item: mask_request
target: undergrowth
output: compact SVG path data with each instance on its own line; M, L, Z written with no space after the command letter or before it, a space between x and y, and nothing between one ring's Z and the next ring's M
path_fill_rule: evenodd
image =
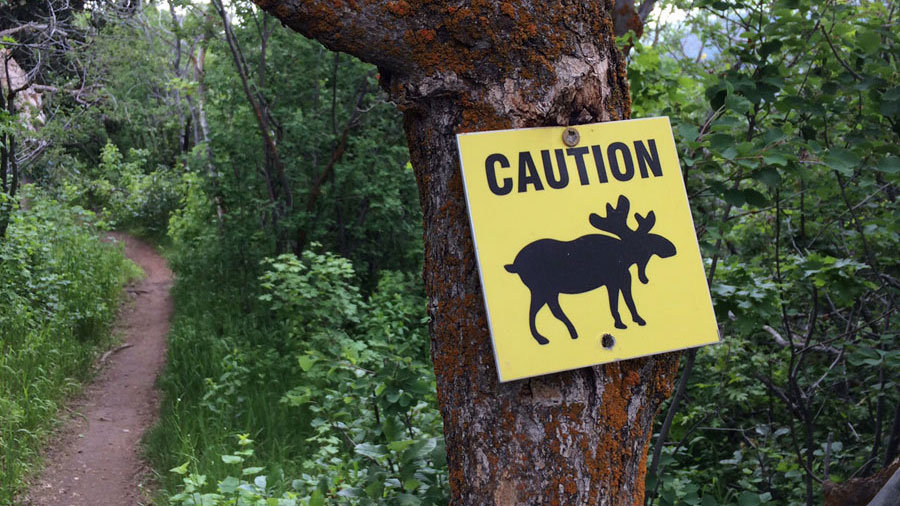
M161 421L145 440L162 485L158 504L210 505L239 504L446 504L446 456L428 352L424 296L415 277L396 271L382 271L373 293L363 294L351 262L314 245L299 258L289 254L257 261L265 255L222 240L214 227L189 226L193 205L189 201L169 225L173 240L171 262L178 278L173 292L176 312L170 332L168 364L160 382L164 394ZM224 237L232 233L226 220Z
M39 447L53 425L53 420L63 400L76 391L90 372L90 366L99 351L111 342L110 325L116 314L124 282L140 275L140 269L124 257L121 247L101 242L93 214L78 207L69 207L46 197L29 187L26 191L31 208L27 211L14 211L5 237L0 238L0 504L10 504L37 463Z

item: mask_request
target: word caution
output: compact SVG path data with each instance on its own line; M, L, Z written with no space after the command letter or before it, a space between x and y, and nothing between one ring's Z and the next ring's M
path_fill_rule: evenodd
M545 149L538 152L522 151L516 155L516 168L513 168L508 157L500 152L487 155L484 162L487 185L493 194L500 196L510 194L514 188L520 193L543 190L547 187L553 189L565 189L570 183L570 167L574 168L579 183L583 186L593 183L608 183L611 177L624 183L631 180L636 176L635 166L640 178L662 177L663 173L655 139L633 141L632 147L622 142L611 142L605 149L600 145L587 146L553 150ZM537 170L536 159L541 161L542 171Z

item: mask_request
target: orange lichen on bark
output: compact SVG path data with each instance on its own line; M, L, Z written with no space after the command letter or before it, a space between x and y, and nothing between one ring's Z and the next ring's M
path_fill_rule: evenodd
M645 444L642 454L640 464L638 467L638 474L634 482L635 490L635 494L633 506L644 506L645 488L645 483L647 470L646 467L649 451L649 444Z
M427 29L422 29L416 32L417 36L417 40L422 43L429 43L435 40L436 34L435 30Z
M389 2L386 7L388 11L396 16L400 17L404 16L408 16L412 11L408 3L404 0L399 0L394 2Z
M475 104L463 109L462 120L458 128L458 133L463 133L481 131L510 129L512 124L510 119L499 117L493 107L486 104Z

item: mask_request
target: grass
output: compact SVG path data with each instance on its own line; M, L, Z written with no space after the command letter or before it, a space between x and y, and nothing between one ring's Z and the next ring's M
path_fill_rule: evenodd
M249 434L256 441L255 450L258 461L264 461L267 469L279 471L269 474L271 485L278 485L276 476L293 476L298 470L297 464L308 451L306 439L311 433L309 422L298 410L279 401L285 392L297 382L296 360L278 353L272 342L280 333L277 323L268 320L255 308L246 306L247 297L219 283L180 279L173 290L176 313L170 330L167 365L159 383L163 396L160 422L145 438L145 446L156 470L164 493L172 494L182 483L182 477L166 471L186 463L193 469L199 469L213 482L234 472L234 466L223 462L220 456L231 454L236 448L237 434Z

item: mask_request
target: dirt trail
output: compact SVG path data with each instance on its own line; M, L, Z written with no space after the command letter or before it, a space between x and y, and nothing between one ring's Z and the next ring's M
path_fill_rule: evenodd
M120 314L118 328L124 335L122 347L106 356L102 371L72 408L75 414L45 457L46 468L25 499L24 504L36 506L125 506L143 504L142 499L149 495L140 486L146 484L149 473L140 458L139 442L145 431L154 421L158 406L158 395L154 387L155 380L164 363L165 355L165 337L172 308L169 292L173 277L164 260L148 245L125 234L110 233L111 238L124 242L126 255L138 264L146 273L145 279L128 288L134 305L126 305Z

